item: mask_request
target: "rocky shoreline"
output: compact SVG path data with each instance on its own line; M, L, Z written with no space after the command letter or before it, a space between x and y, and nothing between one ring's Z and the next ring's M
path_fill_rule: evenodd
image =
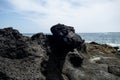
M87 43L78 35L75 32L74 28L70 26L67 26L62 24L58 24L51 27L51 29L52 35L47 35L43 33L39 33L35 34L31 37L25 36L22 35L19 31L12 28L8 28L0 29L0 80L120 80L120 51L118 51L118 47L112 47L108 45L104 44L99 44L95 42Z

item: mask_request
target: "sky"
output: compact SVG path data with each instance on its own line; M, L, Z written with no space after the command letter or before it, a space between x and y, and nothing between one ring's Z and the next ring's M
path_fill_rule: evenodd
M54 25L59 23L74 27L76 32L116 32L120 32L120 0L0 0L0 28L11 27L12 27L19 30L20 32L25 33L35 33L40 32L49 33L50 31L50 27L52 27Z

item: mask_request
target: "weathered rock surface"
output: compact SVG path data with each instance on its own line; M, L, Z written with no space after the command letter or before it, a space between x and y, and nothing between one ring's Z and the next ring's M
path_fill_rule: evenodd
M56 24L58 25L54 25L51 29L51 33L52 32L55 39L57 39L58 43L59 41L59 47L60 45L63 46L64 45L70 47L67 49L69 49L72 48L70 49L74 48L72 49L79 47L83 42L84 44L84 40L82 40L82 38L78 35L76 34L74 28L70 26L66 26L62 24Z
M80 36L76 34L74 28L70 26L68 26L61 24L56 24L58 25L54 25L51 29L52 35L46 35L42 33L38 33L33 35L32 37L28 37L24 36L16 30L12 28L8 28L0 29L0 80L120 80L120 53L116 48L118 47L113 47L103 44L99 44L94 42L88 43L84 43L84 41Z

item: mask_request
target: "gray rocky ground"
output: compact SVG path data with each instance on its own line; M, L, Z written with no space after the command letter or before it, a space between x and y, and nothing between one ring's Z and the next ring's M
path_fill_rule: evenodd
M31 37L24 36L16 30L12 28L8 28L0 29L0 80L120 80L120 53L117 49L117 47L112 47L108 45L104 44L100 44L93 42L89 43L85 43L80 36L78 36L75 32L74 28L72 27L61 24L57 24L51 28L52 35L46 35L42 33L39 33L35 34Z

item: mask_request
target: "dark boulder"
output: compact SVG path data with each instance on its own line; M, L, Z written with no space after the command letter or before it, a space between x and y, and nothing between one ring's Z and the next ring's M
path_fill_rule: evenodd
M25 47L27 47L27 45L25 41L27 41L28 38L21 35L23 34L19 33L20 32L16 30L10 27L11 28L8 28L0 29L0 56L13 59L17 59L18 58L19 59L25 57L29 56L28 55L25 51L25 49L24 51Z
M0 29L0 36L7 37L10 39L20 39L22 36L22 34L18 33L20 32L16 30L11 27L8 28Z
M75 31L73 27L64 25L65 24L56 24L58 25L53 25L55 26L51 27L51 32L52 32L54 36L62 36L60 37L68 35L69 32L71 32L75 33Z
M82 38L78 35L76 34L74 28L70 26L68 26L61 24L56 24L58 25L53 25L55 26L51 27L51 31L53 34L53 35L57 40L60 45L65 45L70 47L68 48L72 47L70 48L77 48L78 46L82 46L80 45L84 43L84 39L83 41Z
M47 63L47 67L48 67L46 71L44 71L42 72L46 73L46 79L49 80L64 80L64 78L62 74L62 69L63 71L64 64L66 60L67 55L69 54L69 56L68 56L69 58L68 63L69 61L71 65L72 64L75 67L80 67L82 63L83 59L83 56L80 56L80 54L74 51L75 48L82 47L83 42L84 42L80 36L76 34L74 28L70 26L67 26L62 24L58 24L52 27L51 28L51 33L52 31L53 35L46 35L47 39L48 39L45 43L47 42L47 46L49 46L51 51L49 54L49 59ZM36 37L39 36L41 35L36 35ZM70 54L68 53L70 52L73 54Z

